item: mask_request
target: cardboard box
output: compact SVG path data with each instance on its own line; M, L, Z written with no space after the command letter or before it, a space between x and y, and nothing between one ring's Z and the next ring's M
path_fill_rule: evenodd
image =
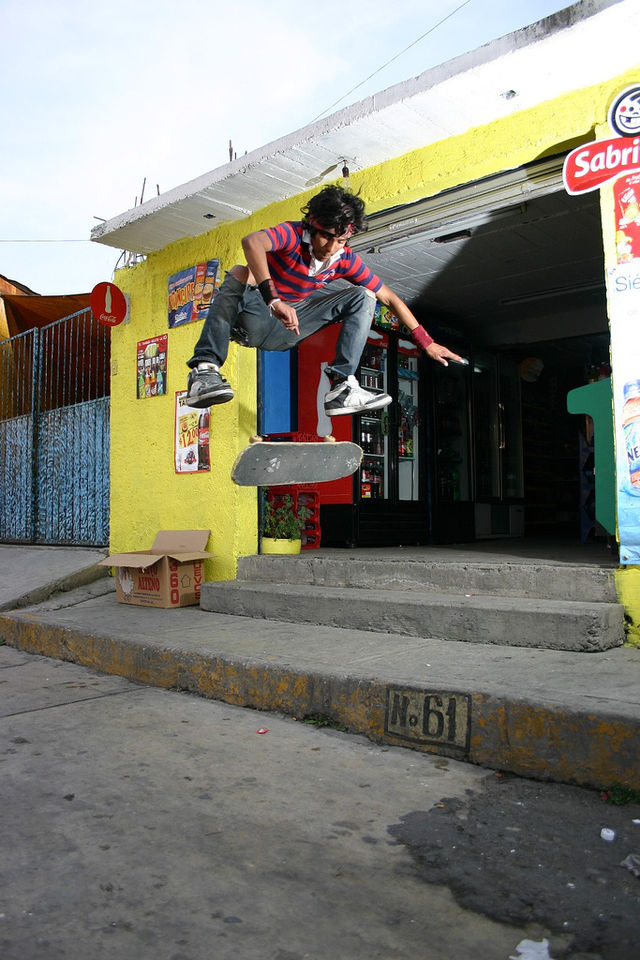
M158 533L150 550L114 554L101 561L100 565L115 567L116 590L117 600L122 603L168 608L198 604L200 599L200 589L203 579L203 560L215 556L204 549L210 534L210 530L164 531Z

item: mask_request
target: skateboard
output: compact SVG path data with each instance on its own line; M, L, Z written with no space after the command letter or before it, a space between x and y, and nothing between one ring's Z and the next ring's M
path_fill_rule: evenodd
M363 451L357 444L346 441L325 440L316 442L266 441L261 438L253 438L250 444L238 456L233 467L231 477L236 484L244 486L272 486L333 481L353 474L361 463Z

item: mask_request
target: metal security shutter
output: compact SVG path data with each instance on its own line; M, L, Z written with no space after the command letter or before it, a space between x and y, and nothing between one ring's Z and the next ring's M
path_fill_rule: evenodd
M398 206L369 216L367 231L353 238L349 246L361 254L365 252L376 253L393 245L405 244L413 238L430 239L454 230L458 231L475 227L499 216L500 212L510 210L525 201L564 189L562 178L563 155L454 188L412 204Z

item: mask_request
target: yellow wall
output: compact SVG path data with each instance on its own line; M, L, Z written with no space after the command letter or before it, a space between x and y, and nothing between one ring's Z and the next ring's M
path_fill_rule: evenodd
M119 271L115 282L131 297L131 321L112 330L111 489L111 549L118 551L149 546L158 528L211 528L209 547L218 557L206 564L205 579L227 579L235 577L237 557L256 552L256 491L236 487L229 478L234 458L256 428L256 352L231 345L224 372L236 393L236 401L211 408L211 474L175 475L173 462L174 392L186 389L187 362L202 327L198 322L169 330L167 396L138 400L136 396L136 342L167 332L167 282L169 275L206 259L219 257L223 271L242 259L240 240L246 233L299 215L300 208L317 189L269 206L243 221L220 226L202 237L176 242L137 266ZM353 190L360 190L370 212L419 199L447 189L566 150L578 142L592 140L594 128L606 120L607 107L614 94L634 79L629 73L600 86L582 90L351 175Z

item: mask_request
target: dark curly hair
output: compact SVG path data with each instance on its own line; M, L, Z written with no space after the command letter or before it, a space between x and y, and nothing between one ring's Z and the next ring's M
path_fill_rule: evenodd
M303 223L308 229L310 217L326 228L334 228L339 235L345 232L349 225L352 225L354 233L363 230L366 222L364 202L356 195L335 185L329 185L311 199L306 206L301 209L303 216Z

